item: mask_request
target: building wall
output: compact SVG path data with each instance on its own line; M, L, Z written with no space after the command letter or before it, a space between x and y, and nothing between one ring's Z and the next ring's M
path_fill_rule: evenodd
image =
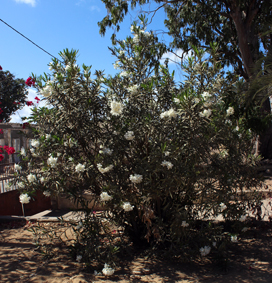
M0 134L0 145L2 146L7 145L15 148L16 152L20 151L21 147L28 148L29 146L30 138L26 137L31 135L31 131L28 127L28 129L24 129L22 128L22 124L16 123L0 123L0 129L3 129L3 134ZM10 155L6 154L8 153L3 153L4 157L4 158L0 163L0 164L13 163L18 163L20 160L19 154L17 153Z

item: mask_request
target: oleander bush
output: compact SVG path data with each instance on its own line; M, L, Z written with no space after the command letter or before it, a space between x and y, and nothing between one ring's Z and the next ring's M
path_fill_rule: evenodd
M53 196L61 193L81 204L84 216L81 222L73 224L76 236L71 248L74 257L79 256L87 263L96 258L105 263L111 263L115 254L128 243L170 250L175 254L200 255L204 256L227 240L237 241L221 227L210 221L221 214L224 219L234 221L239 227L234 232L241 230L249 207L257 201L253 196L253 191L261 185L256 170L256 158L251 153L253 135L245 125L245 118L239 114L229 99L236 78L222 69L216 55L216 45L211 45L211 51L195 49L192 56L187 58L182 64L187 78L182 82L175 82L174 73L170 73L167 60L163 61L162 56L167 50L152 32L147 32L144 26L131 26L132 35L123 40L117 40L110 50L116 58L115 68L119 71L113 76L106 76L101 70L92 74L89 66L78 66L76 62L77 52L66 50L60 53L63 64L54 59L49 65L51 72L36 79L38 91L47 99L48 107L34 109L29 122L35 123L32 149L22 150L23 160L15 181L23 192L29 194L36 190L42 190L44 194ZM99 218L83 197L86 191L92 194L95 204L103 205L104 211ZM211 52L213 56L207 57L205 52Z

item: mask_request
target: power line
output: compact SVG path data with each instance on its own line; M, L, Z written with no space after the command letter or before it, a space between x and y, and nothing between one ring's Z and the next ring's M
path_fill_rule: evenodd
M29 41L37 47L46 53L60 62L61 62L60 60L51 54L41 47L25 36L14 28L1 19L0 20L1 21L6 25L12 29L23 37Z

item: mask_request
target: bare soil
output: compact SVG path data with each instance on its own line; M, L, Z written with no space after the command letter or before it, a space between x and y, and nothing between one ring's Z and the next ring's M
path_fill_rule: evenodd
M152 282L156 283L169 282L215 282L219 283L228 282L254 282L258 283L267 282L272 282L272 225L268 222L259 221L248 230L237 243L232 243L229 252L229 259L226 266L214 261L212 255L208 256L203 259L197 257L192 263L185 263L181 260L169 259L165 260L155 256L151 258L146 256L140 251L135 249L132 254L123 260L120 267L116 270L113 276L107 277L100 274L96 275L86 272L82 263L77 262L72 260L66 248L61 249L55 257L47 259L36 250L36 246L33 242L33 234L28 230L30 223L20 222L11 222L4 224L0 224L0 282L48 282L53 283L118 282ZM51 223L47 225L55 225Z

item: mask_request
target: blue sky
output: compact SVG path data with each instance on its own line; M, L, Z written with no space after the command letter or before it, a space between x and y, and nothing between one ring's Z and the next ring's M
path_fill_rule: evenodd
M107 30L106 34L103 38L99 33L97 22L102 20L107 13L103 3L99 0L1 0L1 5L0 18L8 24L54 56L59 58L58 53L65 48L79 50L78 64L92 65L92 71L97 69L104 70L106 74L113 74L117 71L112 67L115 60L108 48L111 44L110 38L113 30ZM37 75L43 74L43 72L49 72L48 67L51 57L24 38L0 21L0 32L1 36L0 55L0 64L4 71L8 70L15 75L16 78L28 78L32 72ZM130 27L133 20L137 19L137 14L140 10L136 8L126 18L116 38L123 39L130 34ZM156 30L165 29L162 20L165 16L164 10L160 10L155 16L149 29ZM31 110L27 107L12 116L12 122L21 122L20 116L28 116ZM37 95L31 88L29 91L29 99L32 100ZM145 10L153 10L154 7L146 6ZM164 40L169 40L164 35Z

